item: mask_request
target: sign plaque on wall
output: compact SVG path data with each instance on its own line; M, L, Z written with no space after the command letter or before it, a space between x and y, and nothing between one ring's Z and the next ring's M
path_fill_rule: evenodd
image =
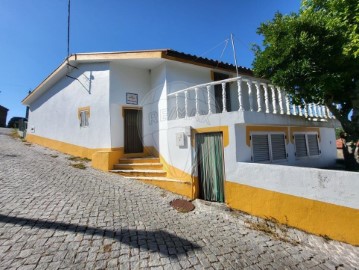
M126 93L126 104L138 105L138 94L132 93Z

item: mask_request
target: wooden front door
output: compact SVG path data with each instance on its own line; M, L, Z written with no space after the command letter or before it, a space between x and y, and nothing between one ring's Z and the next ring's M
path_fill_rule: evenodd
M209 201L224 202L224 173L223 150L223 141L221 132L215 132L213 133L206 133L196 134L196 152L199 184L199 188L200 198Z
M125 153L141 153L143 152L142 129L142 110L136 109L124 109L124 149Z

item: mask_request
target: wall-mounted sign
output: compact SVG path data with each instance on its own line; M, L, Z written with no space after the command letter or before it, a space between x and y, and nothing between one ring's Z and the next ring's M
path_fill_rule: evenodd
M138 105L138 94L132 93L126 93L126 104Z

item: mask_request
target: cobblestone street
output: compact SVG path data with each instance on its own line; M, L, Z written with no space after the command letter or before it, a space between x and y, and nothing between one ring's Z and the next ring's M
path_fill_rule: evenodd
M179 213L169 205L172 200L181 197L164 190L138 182L125 179L117 175L97 171L91 168L89 162L85 170L72 167L68 156L46 148L26 143L11 137L8 130L0 128L0 269L199 269L359 269L359 247L328 240L296 230L273 224L269 224L261 220L236 211L231 211L222 205L195 200L195 211L187 213Z

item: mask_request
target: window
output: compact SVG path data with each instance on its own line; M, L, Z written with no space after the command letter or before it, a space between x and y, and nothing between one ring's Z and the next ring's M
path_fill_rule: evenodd
M90 109L90 107L83 107L78 109L78 115L80 127L88 127L89 125Z
M252 161L257 162L270 162L284 160L287 158L286 146L285 139L286 139L285 134L279 133L263 133L261 134L251 134L252 156Z
M298 134L294 134L294 138L295 144L296 153L295 154L297 158L312 156L319 156L321 153L319 146L318 139L318 134L316 133L296 133Z

